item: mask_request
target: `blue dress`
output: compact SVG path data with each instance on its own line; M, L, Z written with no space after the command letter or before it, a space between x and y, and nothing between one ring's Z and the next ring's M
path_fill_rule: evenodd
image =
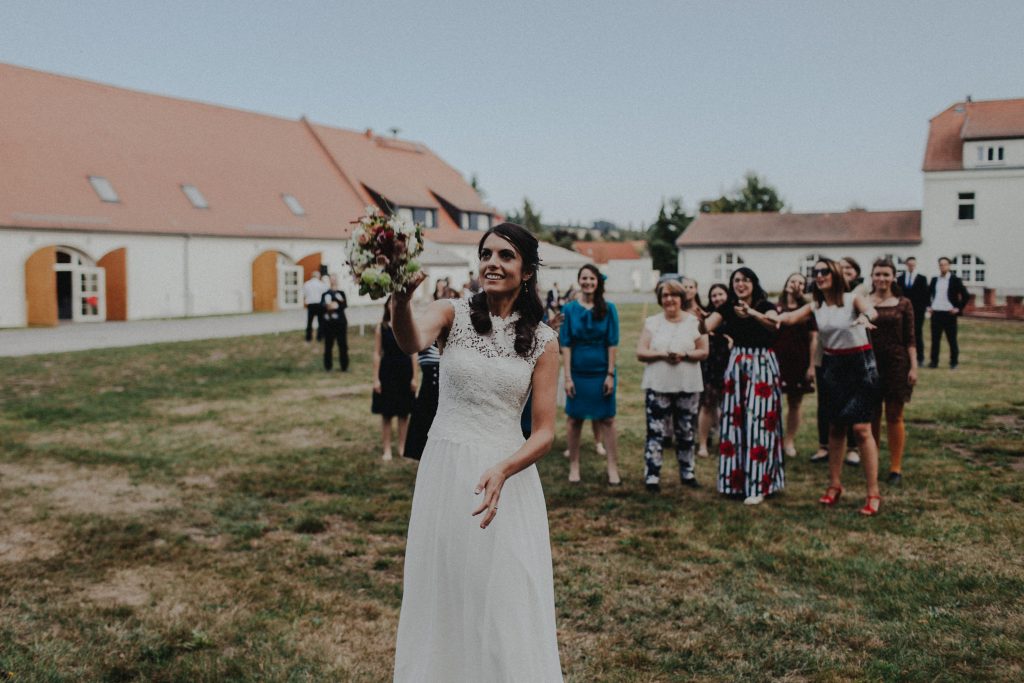
M572 350L570 372L576 395L566 399L566 414L575 419L599 420L614 417L616 413L616 400L617 376L612 393L608 396L603 396L603 386L608 370L608 349L619 344L619 325L617 311L614 304L607 302L607 312L603 319L595 319L592 310L585 307L577 301L571 301L561 309L564 317L559 336L561 346Z

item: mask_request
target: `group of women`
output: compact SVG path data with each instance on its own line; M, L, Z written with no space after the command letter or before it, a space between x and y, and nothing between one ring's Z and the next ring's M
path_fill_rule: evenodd
M647 428L644 452L644 480L648 491L660 491L663 448L673 441L682 485L699 486L694 471L695 456L707 456L712 425L719 424L717 490L754 506L785 486L784 457L794 457L804 395L818 392L819 451L810 459L829 462L829 486L818 502L833 506L845 492L841 482L843 463L863 465L868 497L860 512L868 517L878 513L881 500L878 482L880 423L884 414L890 455L889 483L899 484L905 439L903 412L917 379L913 310L909 301L900 295L894 263L883 259L873 263L870 286L861 282L859 265L851 257L836 261L823 259L815 263L811 287L802 273L789 276L777 303L770 302L755 272L743 266L732 273L728 285L716 284L709 289L707 309L701 304L696 282L687 278L662 282L655 292L662 312L646 319L636 348L637 359L645 365L642 381ZM571 483L579 481L579 442L583 420L594 420L598 440L607 450L609 484L619 483L615 426L617 315L614 305L604 300L602 276L595 266L580 269L578 300L565 307L560 333L564 366Z
M478 245L482 290L469 299L437 300L415 315L409 303L422 275L390 301L378 335L378 354L402 358L402 372L393 383L409 397L412 356L438 342L444 350L438 373L436 411L417 474L406 551L403 599L396 646L395 680L562 680L556 636L551 554L545 504L536 462L553 444L560 359L569 421L570 481L579 480L579 439L584 420L596 421L608 458L608 484L618 485L615 409L618 313L604 297L603 277L593 265L579 271L579 295L556 316L548 316L537 292L536 277L540 264L537 239L520 226L504 223L487 230ZM706 452L709 417L720 414L718 490L754 505L784 487L784 452L794 453L795 419L784 432L781 415L784 393L791 413L799 411L800 398L816 385L828 423L829 485L819 502L834 506L844 492L840 479L848 431L854 435L867 479L867 500L860 513L874 516L879 510L877 430L884 411L896 474L902 445L902 411L916 380L913 314L895 285L895 267L886 260L873 264L871 291L853 290L839 262L822 259L813 267L814 286L808 301L802 277L791 277L777 306L769 302L756 274L746 267L734 271L727 286L712 286L707 311L701 306L694 281L666 281L656 289L661 312L645 320L636 355L645 364L642 382L648 426L645 448L645 481L649 490L659 491L663 448L670 435L674 439L682 483L694 486L694 443ZM523 427L524 407L529 414L529 429Z

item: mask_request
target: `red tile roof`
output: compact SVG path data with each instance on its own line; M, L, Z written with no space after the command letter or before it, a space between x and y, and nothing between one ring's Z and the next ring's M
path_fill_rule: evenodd
M635 242L609 242L587 241L577 241L572 244L576 251L589 257L597 264L604 264L611 260L633 260L641 258L643 251ZM640 245L644 244L641 240Z
M0 226L254 237L345 238L371 198L365 187L400 205L442 208L439 198L460 210L494 213L458 173L421 144L173 98L149 94L0 63L0 150ZM440 227L430 232L454 243L476 243L480 234L462 232L442 209L438 211ZM101 202L87 180L90 175L108 179L121 199L118 203ZM195 209L181 190L183 184L195 185L208 201L209 209ZM282 199L282 193L296 196L306 215L296 217Z
M677 246L688 247L745 245L780 246L803 244L872 244L891 243L914 244L921 242L921 212L916 210L902 211L869 211L856 210L843 213L700 213L676 242Z
M438 216L438 229L428 231L428 238L438 242L473 243L480 238L460 229L456 221L445 209L445 204L459 211L495 214L495 210L484 203L476 192L459 173L423 144L374 135L370 130L362 133L316 124L312 124L312 129L328 153L351 179L361 192L375 193L396 206L436 208Z
M962 149L965 140L1012 138L1024 137L1024 99L1009 99L988 101L956 103L943 112L931 119L923 167L923 171L963 170Z

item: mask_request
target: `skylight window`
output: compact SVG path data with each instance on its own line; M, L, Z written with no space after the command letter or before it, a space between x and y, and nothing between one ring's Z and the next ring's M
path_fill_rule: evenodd
M108 179L98 176L89 176L88 179L92 187L101 200L105 202L116 203L120 202L119 196Z
M208 209L209 207L208 203L204 196L196 186L188 184L182 184L181 188L183 192L195 208L202 209Z
M282 199L295 216L305 216L305 210L298 200L293 195L287 194L282 194Z

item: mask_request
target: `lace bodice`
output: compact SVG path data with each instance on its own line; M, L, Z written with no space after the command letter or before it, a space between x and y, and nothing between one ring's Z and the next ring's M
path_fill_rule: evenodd
M479 335L471 324L468 299L450 300L454 310L454 318L440 362L438 410L429 434L429 439L445 439L461 443L502 444L501 458L508 455L508 447L523 442L520 417L530 391L533 370L547 343L556 337L556 333L544 324L537 325L535 346L528 357L519 356L514 349L516 312L504 320L492 315L492 331L486 335Z

